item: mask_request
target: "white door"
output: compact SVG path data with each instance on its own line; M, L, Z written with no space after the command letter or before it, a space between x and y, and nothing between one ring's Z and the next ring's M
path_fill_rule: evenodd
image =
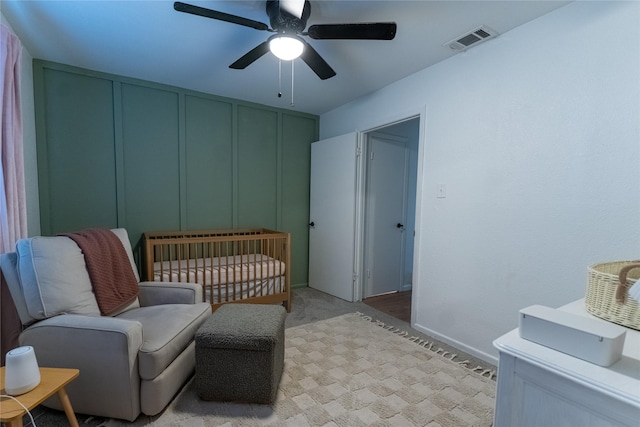
M367 179L365 225L364 286L364 297L402 290L404 275L404 245L405 231L408 158L408 150L405 142L396 138L370 134L367 145Z
M309 249L309 286L313 288L348 301L354 301L353 281L354 273L356 187L357 155L357 135L353 133L312 143L311 150L310 214Z

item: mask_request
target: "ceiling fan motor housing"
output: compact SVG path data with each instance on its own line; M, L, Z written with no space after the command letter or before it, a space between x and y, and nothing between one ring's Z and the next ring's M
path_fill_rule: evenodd
M268 0L266 3L266 12L270 19L271 27L279 33L288 34L297 34L302 32L306 27L310 12L311 7L309 1L305 0L305 2L301 18L297 17L281 9L279 0Z

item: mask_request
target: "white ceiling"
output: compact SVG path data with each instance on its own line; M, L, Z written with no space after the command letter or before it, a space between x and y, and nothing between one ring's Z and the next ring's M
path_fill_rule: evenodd
M443 44L482 25L488 26L502 34L570 2L549 0L543 1L431 1L311 0L311 15L307 24L395 21L399 27L393 41L319 40L306 39L338 74L334 78L322 81L299 59L295 61L293 105L291 106L291 64L282 62L282 97L278 98L278 61L269 53L244 70L232 70L229 65L272 34L267 32L202 17L173 11L173 1L157 0L102 1L96 0L0 0L2 13L33 57L100 71L313 114L321 114L456 54ZM244 17L269 24L264 0L206 1L182 0L188 3Z

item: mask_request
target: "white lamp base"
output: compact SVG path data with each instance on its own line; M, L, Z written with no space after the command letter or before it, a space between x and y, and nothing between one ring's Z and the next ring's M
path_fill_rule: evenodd
M41 380L40 373L33 347L29 346L23 346L9 351L6 355L5 380L5 389L6 393L12 396L23 394L33 389L38 386Z

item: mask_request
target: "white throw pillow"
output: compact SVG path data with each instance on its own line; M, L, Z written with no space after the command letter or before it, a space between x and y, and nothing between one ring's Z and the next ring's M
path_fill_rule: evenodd
M42 319L65 313L92 315L100 316L100 312L92 288L83 253L74 241L63 235L53 237L35 237L21 240L16 243L16 250L18 257L18 266L19 276L28 311L33 318Z

